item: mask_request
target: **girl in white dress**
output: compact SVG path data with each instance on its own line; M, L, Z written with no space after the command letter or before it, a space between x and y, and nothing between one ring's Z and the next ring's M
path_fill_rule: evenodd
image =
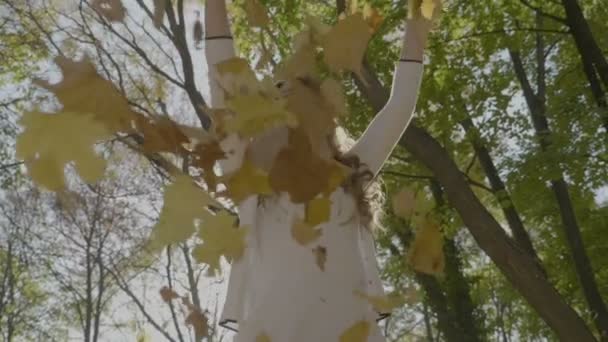
M415 105L423 68L423 50L431 25L430 21L417 15L407 21L402 53L396 66L390 99L353 147L343 155L339 155L332 143L320 142L321 154L331 156L351 167L364 167L366 172L355 172L354 178L344 184L331 194L331 215L329 220L320 225L322 234L316 241L304 246L293 239L291 229L294 220L305 215L305 205L293 203L286 192L270 197L251 196L237 204L240 223L249 227L246 250L243 257L232 265L227 296L221 320L221 325L237 332L235 342L271 341L276 342L342 342L348 331L365 335L360 341L378 342L385 340L375 323L389 313L376 312L364 296L380 296L384 294L376 261L373 238L369 226L369 210L362 199L363 190L378 172L410 122ZM217 82L216 64L234 57L235 53L227 16L225 0L207 0L205 11L206 43L205 50L209 71L211 107L224 108L224 95ZM232 158L221 165L225 172L236 170L241 164L245 149L249 148L249 154L261 168L268 170L280 149L286 145L290 131L286 128L277 128L256 139L253 147L234 139L224 144L231 144ZM317 262L318 254L311 251L322 252L325 258L322 268ZM283 81L278 86L289 88Z

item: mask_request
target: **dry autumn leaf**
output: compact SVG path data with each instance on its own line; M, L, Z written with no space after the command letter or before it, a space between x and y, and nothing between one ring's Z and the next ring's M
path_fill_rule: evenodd
M231 58L216 65L218 79L217 80L223 90L227 93L228 97L232 96L252 94L256 93L260 86L259 82L251 68L246 60L241 58Z
M250 26L262 28L268 25L269 21L267 10L263 4L258 0L246 0L245 6L245 10L247 15L247 19L250 25Z
M208 336L209 332L208 320L201 311L197 309L191 311L186 318L186 324L192 326L194 330L196 336L200 338Z
M205 207L211 204L215 204L215 201L211 198L209 194L197 186L188 175L178 175L172 184L166 186L164 194L164 201L158 222L153 229L149 244L149 248L155 251L167 245L177 243L184 241L193 235L195 231L195 220L204 220L212 215Z
M393 212L398 216L403 218L408 219L413 215L415 207L415 193L407 187L405 187L392 197L392 204Z
M422 0L421 9L421 13L424 18L431 20L433 17L434 11L436 6L435 1L436 0Z
M269 179L267 173L260 169L255 167L250 161L246 160L242 164L241 168L234 173L228 176L228 180L226 183L227 190L230 198L236 203L238 203L250 196L256 194L262 194L269 195L273 193L269 183Z
M277 192L287 192L290 196L291 201L295 203L305 203L313 199L329 187L329 180L332 174L336 170L336 166L313 153L309 140L306 134L299 130L290 130L288 146L282 149L278 154L276 158L269 174L270 184L273 190Z
M416 234L415 240L411 246L408 255L408 261L416 271L432 275L439 275L443 273L445 263L443 249L443 237L438 224L432 220L426 220Z
M382 313L389 313L395 309L401 306L405 303L405 299L401 296L397 294L378 296L374 296L368 295L359 291L355 291L354 294L359 297L367 301L371 304L375 311Z
M126 15L126 10L121 1L122 0L92 0L91 7L101 15L111 22L122 22Z
M180 298L180 297L175 291L170 288L166 286L163 286L160 290L159 292L162 299L165 303L168 303L175 299Z
M372 35L369 27L361 14L353 14L338 22L323 39L324 57L325 62L333 72L337 72L347 70L359 74L361 73L363 58L369 41Z
M327 248L322 246L318 246L312 250L313 253L315 257L315 262L317 265L321 270L321 271L325 271L325 266L327 259Z
M367 22L370 27L372 28L373 32L376 32L384 21L384 18L380 14L377 9L373 7L370 3L366 3L364 6L363 13L364 18Z
M291 234L295 241L299 243L300 245L305 246L318 239L322 234L322 230L314 227L300 220L297 219L293 222L291 230Z
M98 180L103 176L106 163L104 159L96 154L93 146L98 142L109 138L110 134L103 125L96 121L92 115L67 112L56 114L52 114L37 112L28 112L23 115L19 122L25 130L17 137L16 146L16 154L18 158L25 160L28 172L34 181L50 190L57 191L63 189L65 184L64 170L67 163L73 162L77 173L87 182L92 183Z
M115 87L113 83L100 76L88 58L77 61L71 60L65 57L57 56L54 61L61 69L63 76L61 83L53 84L40 80L34 80L34 84L38 85L54 93L63 107L62 112L83 113L91 113L95 119L104 124L110 132L127 132L132 130L132 124L139 115L131 110L129 103Z
M352 326L343 333L340 337L339 342L367 342L370 331L370 323L367 321L359 321Z
M204 243L196 246L192 252L193 257L198 261L209 265L209 274L215 274L220 268L220 259L222 255L230 262L241 259L246 246L245 239L248 229L244 227L239 228L235 227L236 217L224 211L221 211L212 216L209 216L200 223L199 236Z
M295 127L297 123L296 115L286 110L284 101L266 96L261 94L251 94L249 95L236 96L226 100L226 107L235 113L234 117L229 118L224 121L224 130L228 133L237 133L242 137L253 137L269 129L285 125L289 127Z
M181 131L176 123L167 118L162 117L152 121L140 118L137 119L137 125L140 132L143 136L144 141L142 147L145 153L166 152L178 154L185 153L184 146L190 142L189 138Z
M313 227L318 225L329 220L331 212L331 200L326 197L320 197L312 200L307 203L306 210L306 218L305 222Z

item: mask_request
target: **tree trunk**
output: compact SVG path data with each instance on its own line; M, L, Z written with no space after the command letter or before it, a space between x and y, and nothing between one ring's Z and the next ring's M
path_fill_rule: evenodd
M551 181L551 188L558 204L565 236L583 292L597 328L600 333L602 341L608 341L608 312L599 291L582 239L579 227L566 183L563 176ZM544 48L542 36L537 34L536 54L537 58L537 93L534 92L528 78L519 53L509 50L517 78L520 82L538 140L542 152L547 151L551 145L551 132L546 115L545 90L545 71ZM541 17L537 14L538 26L542 27Z
M569 306L544 276L543 272L538 267L537 262L510 239L499 224L486 209L470 188L467 181L447 152L439 143L424 130L412 123L406 131L399 143L413 154L415 158L431 170L444 189L449 202L457 211L478 244L487 254L510 282L558 335L564 341L595 341L595 338L579 315ZM381 110L390 95L380 82L375 74L364 63L363 80L356 78L356 84L376 111Z

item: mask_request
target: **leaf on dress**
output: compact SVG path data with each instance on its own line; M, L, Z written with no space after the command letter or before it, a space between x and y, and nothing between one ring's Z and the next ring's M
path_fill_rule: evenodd
M268 174L259 168L255 167L253 163L246 159L245 159L240 169L228 176L228 181L225 183L226 185L229 196L235 203L239 203L243 200L252 195L258 194L261 195L269 195L273 193L273 191L269 183Z
M307 245L318 239L322 234L322 230L310 225L300 220L296 219L292 225L291 232L292 236L296 242L303 246Z
M369 337L370 329L370 322L366 321L359 321L349 328L340 336L339 341L342 342L367 342Z
M317 265L321 270L321 271L325 271L325 266L327 259L327 248L323 246L316 246L312 251L315 257L315 262Z
M266 7L258 0L246 0L245 9L250 26L262 28L267 26L270 20L268 14Z
M438 224L431 219L427 219L422 225L422 227L417 231L415 239L409 250L408 257L408 261L416 271L431 275L442 275L445 264L443 249L443 237Z
M271 342L271 340L269 336L265 333L260 333L256 338L255 342Z
M318 225L329 220L331 212L331 200L326 197L318 197L308 202L306 208L306 218L305 222L313 227Z
M362 65L363 58L369 41L372 35L369 27L361 14L353 14L338 22L324 38L323 42L324 54L324 61L332 71L337 72L347 70L355 73L361 75Z
M120 0L92 0L91 6L94 10L111 22L123 22L126 15L126 10L124 6Z
M159 218L158 222L153 229L148 248L149 247L152 251L156 251L170 244L179 243L185 241L193 235L195 231L195 220L204 220L212 215L205 207L216 203L209 194L196 185L189 176L183 175L177 175L173 183L165 187L163 206Z
M96 154L94 147L97 143L112 136L102 124L95 120L93 115L68 112L53 114L38 112L26 112L19 121L24 130L17 138L16 145L16 153L17 157L24 160L29 174L36 183L52 191L59 191L65 187L65 178L64 171L66 164L73 162L77 172L86 182L91 183L98 181L104 174L106 163L104 159Z
M248 228L244 227L236 228L235 223L237 218L225 211L221 211L214 215L209 216L200 223L199 236L203 242L195 247L192 252L193 257L198 261L209 265L208 274L214 274L220 270L220 259L223 255L228 262L237 261L242 257L246 246L246 237Z

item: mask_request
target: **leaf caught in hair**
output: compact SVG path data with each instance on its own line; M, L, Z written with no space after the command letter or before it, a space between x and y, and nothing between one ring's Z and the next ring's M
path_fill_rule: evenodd
M246 0L245 9L250 26L254 27L258 27L262 28L268 25L269 21L267 10L263 4L258 0Z
M110 138L110 134L102 124L94 120L93 115L67 112L56 114L51 114L39 112L26 112L19 121L24 130L17 138L16 145L16 151L17 157L25 160L28 172L34 181L50 190L57 191L63 189L65 185L64 171L66 164L73 162L77 172L88 183L96 182L103 176L106 163L104 159L96 154L93 146L102 140Z
M112 22L122 22L124 19L126 14L126 10L121 1L122 0L92 0L91 7L109 21Z
M325 271L325 266L327 259L327 248L322 246L318 246L312 250L315 257L315 262L317 265L321 270L321 271Z
M248 229L243 227L238 228L235 226L236 218L225 211L221 211L216 214L208 217L201 222L199 232L199 237L203 240L202 244L196 246L192 252L193 257L199 262L209 264L209 274L213 274L220 269L220 259L222 255L230 262L238 260L242 257L245 247L245 239Z
M317 229L309 224L303 221L297 219L292 223L291 234L292 236L300 245L305 246L318 239L322 234L321 229Z
M410 248L408 255L408 261L416 271L432 275L438 275L443 273L445 263L443 249L443 237L441 233L439 225L433 220L430 219L425 221L421 228L416 232L416 236L414 241Z
M361 14L353 14L338 22L324 38L323 42L324 54L324 60L331 70L336 72L347 70L361 75L362 64L363 58L369 41L372 35L369 27L363 18Z
M352 326L348 329L340 336L339 341L342 342L367 342L369 337L370 329L370 323L367 321L359 321Z

